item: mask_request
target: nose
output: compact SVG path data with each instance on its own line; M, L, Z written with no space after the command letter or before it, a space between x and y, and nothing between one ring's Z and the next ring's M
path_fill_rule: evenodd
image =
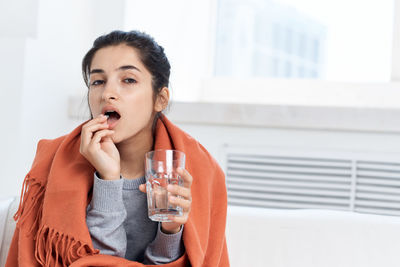
M111 82L107 82L104 88L104 90L102 95L102 99L105 101L111 100L117 100L118 98L118 90L117 85L116 85Z

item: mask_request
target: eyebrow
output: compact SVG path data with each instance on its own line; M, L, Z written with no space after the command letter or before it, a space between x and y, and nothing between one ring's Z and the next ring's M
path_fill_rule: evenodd
M140 72L141 72L140 69L132 65L123 65L125 66L120 66L119 68L115 69L119 71L126 70L136 70ZM104 70L102 69L94 69L90 71L90 74L99 73L104 73Z

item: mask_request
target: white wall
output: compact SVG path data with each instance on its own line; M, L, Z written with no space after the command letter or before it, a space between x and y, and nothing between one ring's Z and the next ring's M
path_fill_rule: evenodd
M304 129L291 129L260 127L243 127L223 125L212 125L189 123L182 123L178 122L178 125L202 143L207 149L219 162L222 167L225 167L225 153L230 149L244 148L251 152L256 150L274 154L278 152L293 151L312 153L327 155L334 157L345 155L356 155L360 158L380 160L388 160L400 162L400 135L396 133L380 133L348 131L331 131Z
M15 171L19 169L19 163L17 163L19 158L19 153L20 137L19 124L22 111L21 107L22 107L21 99L23 80L21 77L23 75L24 41L23 37L14 38L10 37L0 37L0 41L2 48L0 51L1 64L0 65L0 97L2 104L3 115L1 122L0 140L2 140L0 156L0 180L3 184L0 189L1 191L6 192L10 189L5 187L3 182L15 179ZM3 194L0 191L0 196Z
M171 52L170 60L173 66L173 75L183 78L171 87L182 94L173 100L187 99L192 100L196 99L238 102L248 102L281 104L284 102L305 105L320 91L316 103L334 105L340 104L349 105L360 103L357 107L374 106L378 102L389 108L398 108L398 97L389 97L398 95L398 83L388 88L381 84L371 85L376 92L384 87L387 92L397 92L388 94L364 93L371 92L370 88L358 88L357 94L351 94L354 88L348 88L341 84L335 84L336 91L329 96L327 91L316 90L329 85L313 86L313 83L305 81L296 85L313 90L294 94L297 88L295 83L277 82L270 88L263 83L213 82L204 83L205 87L201 89L196 88L201 79L212 73L205 70L213 64L203 55L212 54L213 49L207 41L207 30L212 30L214 0L208 0L203 2L174 0L167 5L162 0L154 0L144 3L137 1L77 0L28 0L12 1L0 0L0 93L3 109L9 113L3 116L0 134L0 140L4 140L0 154L0 195L18 195L22 181L32 162L38 140L42 138L54 138L66 133L83 120L77 121L68 117L69 97L77 95L79 99L78 111L83 113L86 105L82 96L86 90L81 75L81 60L84 54L90 47L95 37L116 28L134 28L147 31L152 35ZM358 144L366 147L371 144L396 151L400 150L397 135L392 134L348 133L343 132L286 130L268 127L250 128L188 124L183 125L192 134L210 145L210 150L215 151L220 147L222 142L235 138L243 142L243 135L252 142L258 138L273 143L282 142L291 145L312 138L317 134L316 139L323 143L330 140L343 140L337 145L351 149ZM190 25L181 25L180 20L192 15L196 23ZM197 50L206 47L197 55L184 47L194 45ZM167 6L176 11L172 15L168 12ZM183 59L178 58L180 50L184 55ZM324 97L331 101L321 101ZM197 114L188 114L194 118ZM201 75L195 77L198 71Z
M168 117L202 143L217 159L221 165L225 164L225 155L228 150L236 148L254 153L255 149L266 154L284 150L303 153L310 153L314 151L329 157L364 158L400 162L400 110L395 108L372 108L321 106L282 105L231 103L194 103L174 102L171 107Z
M2 184L0 190L0 196L7 194L11 190L16 193L16 172L21 169L20 155L20 142L21 138L20 127L20 119L22 115L22 102L21 97L23 93L23 83L25 51L24 51L27 38L36 36L36 13L37 1L0 1L0 94L3 112L0 135L2 142L0 156L0 180Z
M136 29L146 31L165 47L173 68L171 78L173 99L194 100L198 99L202 79L211 75L213 42L210 38L213 27L213 16L215 0L199 1L188 1L176 0L167 2L160 0L144 1L72 0L24 0L14 1L0 0L0 55L2 63L0 67L1 94L3 102L3 110L12 111L12 115L3 116L2 128L9 131L0 131L0 140L5 140L0 153L0 195L6 196L19 194L23 178L30 168L35 153L37 141L43 138L54 138L67 133L83 120L75 121L68 117L68 104L71 96L79 96L78 112L84 114L86 109L85 94L86 90L81 74L81 60L96 37L115 29ZM190 20L190 24L182 23L182 20Z
M217 0L204 0L200 1L196 0L149 0L145 1L139 0L130 0L126 2L125 17L125 29L130 30L137 29L148 33L153 36L158 43L163 46L170 62L172 70L170 80L170 84L173 99L181 101L198 101L203 80L208 79L212 76L213 72L214 37L215 27L215 17Z
M3 107L4 114L0 134L0 140L4 140L0 154L0 196L18 195L25 175L29 170L35 153L37 141L44 138L54 138L65 134L78 124L68 117L68 100L71 95L81 94L86 90L81 73L81 61L84 55L96 37L117 28L122 28L124 19L123 14L124 0L115 1L97 0L85 1L41 0L35 1L27 0L25 1L0 1L0 56L2 64L0 64L1 82L0 90ZM20 12L23 18L18 20Z

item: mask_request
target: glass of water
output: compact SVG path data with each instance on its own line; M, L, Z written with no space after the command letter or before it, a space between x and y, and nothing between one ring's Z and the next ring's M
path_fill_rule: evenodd
M185 168L185 155L183 152L175 150L157 150L151 151L145 154L145 172L147 193L148 211L149 218L154 221L166 222L171 221L167 218L170 215L182 216L182 208L178 206L169 203L168 199L171 194L167 191L167 187L169 184L182 186L183 181L176 171L179 167L183 169Z

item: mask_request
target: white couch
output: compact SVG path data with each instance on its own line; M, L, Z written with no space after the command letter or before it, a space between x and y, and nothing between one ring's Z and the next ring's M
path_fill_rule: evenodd
M372 215L338 211L316 210L281 210L235 207L228 207L227 230L226 230L229 254L232 267L361 267L400 267L400 217ZM4 266L9 246L15 226L12 217L16 210L19 198L0 198L0 266Z
M1 267L5 265L6 258L8 253L9 246L14 232L15 226L15 220L14 222L13 217L18 207L19 199L16 197L10 197L6 198L0 198L0 265Z
M232 267L241 267L245 266L258 267L264 266L269 267L400 267L400 217L372 215L341 211L317 210L279 210L255 208L228 207L227 236L228 248Z

